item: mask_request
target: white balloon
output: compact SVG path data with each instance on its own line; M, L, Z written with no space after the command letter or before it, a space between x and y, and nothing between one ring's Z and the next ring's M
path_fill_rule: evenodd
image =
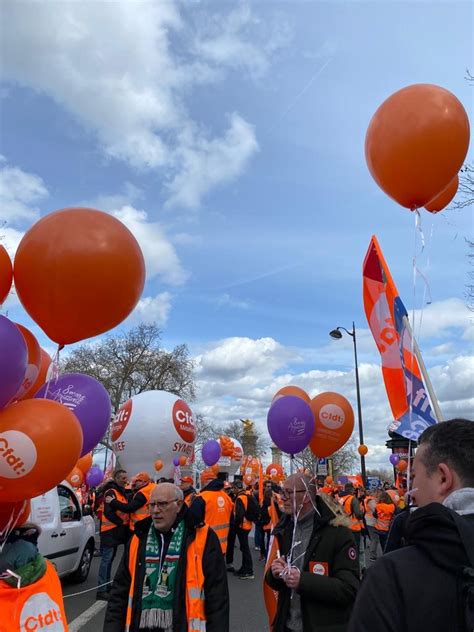
M113 444L113 450L122 468L126 470L130 477L145 470L152 478L161 477L172 478L174 473L173 459L183 455L192 460L194 459L194 444L196 436L195 422L191 409L180 397L167 392L154 390L141 393L133 397L122 405L112 425L111 437ZM163 467L157 472L153 466L157 459L163 461Z
M238 470L242 462L243 456L243 449L241 444L236 438L228 437L232 440L235 449L233 457L228 457L222 456L217 463L219 467L219 472L226 472L230 475L234 475Z

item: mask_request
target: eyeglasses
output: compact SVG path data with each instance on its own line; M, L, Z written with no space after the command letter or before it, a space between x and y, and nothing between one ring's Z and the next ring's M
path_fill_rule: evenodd
M150 502L149 501L148 506L150 509L154 509L155 507L159 509L166 509L170 504L178 501L178 499L177 498L169 501L162 501Z
M291 497L294 494L302 493L306 493L307 490L303 489L304 490L294 490L282 489L281 494L280 494L283 499L287 499Z

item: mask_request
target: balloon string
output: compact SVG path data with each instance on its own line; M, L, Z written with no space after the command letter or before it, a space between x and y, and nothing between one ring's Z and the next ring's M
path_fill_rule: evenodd
M60 351L64 348L64 344L58 344L58 346L52 360L51 367L49 371L49 375L48 379L46 383L46 388L44 396L45 400L47 398L51 382L54 381L55 384L59 377L60 360L59 355L60 355Z

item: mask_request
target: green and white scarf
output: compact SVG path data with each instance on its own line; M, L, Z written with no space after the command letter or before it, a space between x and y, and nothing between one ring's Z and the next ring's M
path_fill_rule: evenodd
M164 540L163 535L156 531L152 524L147 537L145 559L145 576L142 593L142 610L139 628L156 628L171 631L173 623L173 605L177 571L184 535L184 521L180 521L173 534L164 560L161 554Z

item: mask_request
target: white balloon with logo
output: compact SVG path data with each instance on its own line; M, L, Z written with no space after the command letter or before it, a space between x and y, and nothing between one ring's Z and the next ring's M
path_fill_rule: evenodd
M226 472L229 476L233 476L239 469L241 465L243 457L243 449L241 444L236 438L229 437L232 441L234 445L234 452L232 456L222 456L217 463L219 468L219 472Z
M174 473L173 459L184 456L192 462L194 458L194 447L196 432L193 414L186 402L176 395L163 391L154 390L141 393L133 397L122 405L112 425L111 437L113 450L121 468L125 469L130 477L145 470L153 478L161 477L172 478ZM153 466L157 460L162 460L163 466L158 473Z

